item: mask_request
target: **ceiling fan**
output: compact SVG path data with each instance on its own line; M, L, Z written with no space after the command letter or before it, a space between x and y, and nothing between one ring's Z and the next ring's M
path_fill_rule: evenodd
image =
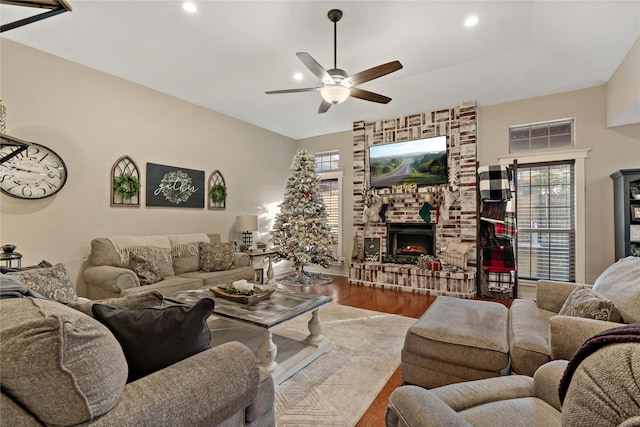
M360 72L349 76L344 70L337 68L337 23L343 16L342 10L333 9L328 12L328 19L334 23L334 65L332 69L326 70L309 54L305 52L297 52L297 56L306 67L322 81L322 87L290 89L269 91L265 94L276 94L302 92L319 91L323 99L318 110L318 114L325 113L334 104L342 103L350 96L368 101L385 104L391 101L391 98L355 87L358 85L394 72L402 68L402 64L398 61L392 61Z

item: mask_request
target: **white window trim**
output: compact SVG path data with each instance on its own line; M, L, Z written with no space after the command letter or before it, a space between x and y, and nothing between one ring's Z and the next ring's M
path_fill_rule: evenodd
M340 202L340 208L338 211L338 226L339 230L338 237L338 250L339 258L337 262L342 263L344 262L345 258L343 255L343 210L344 206L343 199L343 183L344 171L329 171L325 172L318 172L319 179L322 180L338 179L338 198Z
M576 235L575 238L575 277L576 283L585 283L586 277L586 190L585 164L590 149L577 149L538 153L521 152L499 157L498 158L501 165L511 165L515 159L519 164L538 163L560 161L574 160L575 186Z

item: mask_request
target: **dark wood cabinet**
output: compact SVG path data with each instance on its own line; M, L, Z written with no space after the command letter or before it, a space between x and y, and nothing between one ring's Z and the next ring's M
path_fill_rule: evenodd
M615 229L615 256L616 260L631 255L640 256L640 169L628 169L626 170L620 170L610 175L614 182L614 207Z

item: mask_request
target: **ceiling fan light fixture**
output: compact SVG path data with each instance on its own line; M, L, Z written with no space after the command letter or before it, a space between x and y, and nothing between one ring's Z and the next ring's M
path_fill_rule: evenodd
M343 102L349 97L350 93L350 89L346 87L339 84L334 85L329 85L325 86L320 89L320 93L324 100L335 105Z

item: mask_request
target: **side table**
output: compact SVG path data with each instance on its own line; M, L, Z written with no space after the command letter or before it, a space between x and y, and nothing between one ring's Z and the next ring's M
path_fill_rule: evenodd
M253 263L253 258L268 258L267 280L265 284L268 285L278 285L273 279L274 274L272 262L273 257L277 256L277 252L272 250L249 250L249 251L244 252L248 254Z
M5 253L7 252L1 252L0 255L0 261L4 261L6 266L11 268L14 261L18 262L17 263L17 267L21 267L21 264L22 254L17 252Z

